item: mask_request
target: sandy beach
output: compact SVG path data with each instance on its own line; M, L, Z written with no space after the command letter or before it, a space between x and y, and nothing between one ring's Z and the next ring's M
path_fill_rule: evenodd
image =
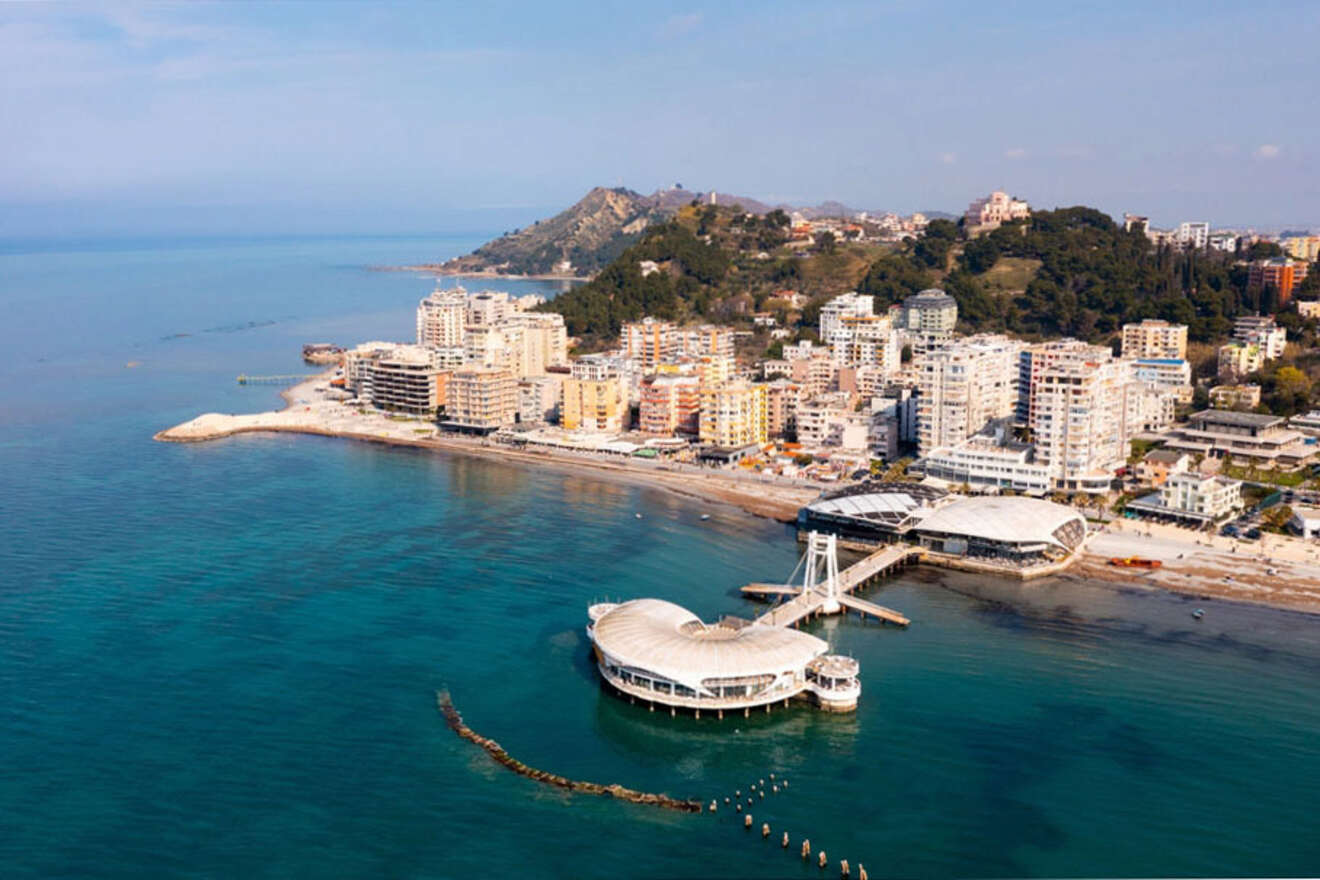
M1243 541L1169 525L1128 520L1111 523L1089 538L1082 556L1065 576L1118 585L1161 589L1202 597L1263 604L1320 614L1320 549L1298 538L1268 534L1256 541ZM1136 556L1159 560L1163 566L1152 571L1109 565L1109 558Z
M753 514L787 522L794 521L799 508L816 497L820 488L805 485L791 486L745 474L716 471L695 472L662 462L645 462L558 451L511 448L485 439L439 433L432 423L349 407L327 396L333 369L281 392L288 405L281 410L247 414L208 413L154 435L154 439L165 442L204 442L243 433L257 432L296 433L329 436L480 456L537 467L550 467L634 481L695 498L731 505Z

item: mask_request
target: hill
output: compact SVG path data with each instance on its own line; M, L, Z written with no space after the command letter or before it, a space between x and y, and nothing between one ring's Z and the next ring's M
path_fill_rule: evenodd
M590 282L555 298L539 308L564 315L569 332L590 347L617 338L621 324L647 315L678 321L700 320L751 327L753 312L769 310L786 326L814 324L818 303L856 287L876 258L888 251L881 245L852 242L837 242L827 237L811 246L788 242L789 215L777 208L763 215L737 210L737 206L686 203L670 220L652 226ZM804 308L792 308L775 295L787 289L802 293L812 301Z
M449 274L562 275L589 277L612 262L649 227L672 217L683 207L695 201L708 202L711 194L693 192L677 187L658 191L646 196L625 188L595 187L571 207L548 219L537 221L528 227L510 232L482 246L472 253L430 268ZM749 212L763 214L772 209L757 200L717 192L715 199L721 205L737 205Z

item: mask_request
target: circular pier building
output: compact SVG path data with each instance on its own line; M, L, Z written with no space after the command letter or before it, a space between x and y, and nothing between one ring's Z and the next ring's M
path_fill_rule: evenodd
M617 604L603 603L590 606L587 631L600 675L617 693L669 707L712 712L722 717L723 712L766 707L802 696L824 709L842 711L854 710L860 691L857 662L851 658L828 654L828 643L805 632L727 617L709 625L675 603L647 598Z

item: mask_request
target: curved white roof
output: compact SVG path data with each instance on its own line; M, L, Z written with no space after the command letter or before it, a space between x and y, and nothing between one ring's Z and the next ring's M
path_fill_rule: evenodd
M703 624L693 613L675 604L659 599L639 599L623 603L597 619L593 627L594 640L600 649L622 665L645 670L700 691L702 680L713 678L723 679L783 673L803 669L810 660L828 651L827 642L801 631L752 623L739 627Z
M916 530L972 537L1009 544L1049 543L1071 552L1075 548L1064 544L1053 533L1071 521L1078 521L1085 535L1085 521L1078 512L1071 508L1048 501L1024 497L1004 496L974 496L957 500L933 511L916 524Z

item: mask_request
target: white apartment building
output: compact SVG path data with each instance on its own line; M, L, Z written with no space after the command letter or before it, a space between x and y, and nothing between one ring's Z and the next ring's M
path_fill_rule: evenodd
M956 300L944 291L936 288L929 288L906 298L900 307L893 307L899 316L899 327L915 336L923 350L927 345L952 338L957 323L958 309Z
M830 349L831 357L836 364L858 367L876 367L887 377L892 376L900 367L900 349L897 336L889 316L846 316L839 320L825 340Z
M832 447L858 451L866 449L869 443L870 427L870 413L857 413L851 404L850 395L843 393L834 393L798 404L796 415L798 441L808 448L823 448Z
M840 329L844 317L870 317L874 315L874 300L872 296L851 292L837 296L822 306L819 321L819 337L828 345L836 330Z
M1240 378L1255 372L1263 367L1265 359L1264 353L1260 345L1235 342L1221 346L1218 350L1217 373L1219 378L1229 380Z
M1020 357L1023 347L1022 342L998 335L977 335L944 343L926 352L919 358L918 437L919 453L924 456L936 448L955 445L978 433L991 421L1013 416L1017 405Z
M1053 489L1053 481L1047 467L1035 461L1033 447L1029 444L1007 441L996 435L980 434L953 446L940 447L921 459L922 468L926 476L978 489L995 488L1042 494Z
M1121 353L1124 358L1149 359L1184 359L1186 355L1187 337L1188 326L1154 319L1146 319L1138 323L1130 323L1123 326Z
M553 423L558 419L564 376L554 373L520 380L517 384L517 420L522 423Z
M1206 222L1185 222L1180 223L1177 232L1177 243L1184 248L1189 247L1203 249L1208 246L1210 234L1210 224Z
M1096 361L1066 361L1043 370L1033 382L1030 428L1038 463L1045 467L1056 488L1072 491L1107 493L1116 470L1123 465L1129 451L1128 396L1132 383L1130 362L1110 358Z
M1276 324L1272 316L1241 316L1235 319L1233 340L1246 345L1258 345L1265 360L1273 360L1283 356L1286 345L1286 331Z
M1111 351L1107 347L1094 345L1072 338L1064 338L1025 346L1021 352L1018 390L1019 394L1015 414L1016 420L1023 425L1029 425L1034 411L1034 399L1039 387L1039 378L1044 371L1064 363L1075 363L1100 362L1112 359Z
M1143 358L1132 361L1133 376L1136 381L1150 384L1174 393L1178 402L1189 402L1194 396L1191 365L1187 360L1168 358Z
M443 289L438 288L419 302L416 318L417 344L435 348L461 348L464 344L464 334L466 323L466 291L461 287Z
M1204 476L1195 472L1184 472L1170 475L1160 490L1160 505L1169 511L1188 518L1213 521L1225 516L1242 507L1242 482L1218 476Z
M515 307L507 292L486 290L467 296L465 321L468 326L499 324L515 312Z

